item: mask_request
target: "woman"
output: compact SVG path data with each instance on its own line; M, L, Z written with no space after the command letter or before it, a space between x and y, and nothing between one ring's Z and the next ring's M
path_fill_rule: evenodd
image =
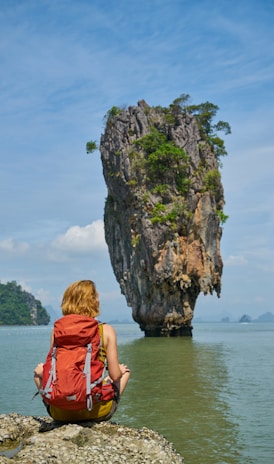
M108 324L99 324L101 343L99 358L103 362L105 357L109 375L102 383L112 383L115 395L112 400L95 402L91 411L87 409L74 410L59 408L50 404L44 399L45 405L49 414L57 421L72 422L87 420L92 420L98 422L110 419L116 410L120 397L125 389L130 376L130 369L124 364L119 364L116 333L113 327ZM65 316L75 315L82 316L84 320L88 320L96 318L99 314L99 297L94 283L89 280L83 280L72 283L66 290L63 297L61 306L64 317L56 321L55 326L62 322L67 322L69 318ZM40 393L42 393L42 385L44 363L39 363L34 370L34 381ZM56 331L56 327L51 336L51 349L55 343Z

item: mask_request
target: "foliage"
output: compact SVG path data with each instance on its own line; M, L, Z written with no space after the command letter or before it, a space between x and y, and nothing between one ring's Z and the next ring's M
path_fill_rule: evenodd
M50 318L45 308L43 308L41 302L35 299L35 297L21 288L22 287L14 281L4 284L0 283L0 325L48 325ZM37 314L32 318L33 311Z
M198 105L190 104L190 95L182 94L167 108L161 107L147 108L146 112L150 126L149 131L146 135L134 141L128 153L131 166L132 178L126 181L129 186L140 189L144 208L153 224L169 222L172 228L178 220L183 221L192 216L191 205L188 196L192 185L194 191L209 192L216 197L216 203L220 206L219 198L222 193L221 177L217 168L209 171L211 164L207 164L208 144L211 148L211 154L215 155L217 162L216 166L221 167L220 157L227 155L224 141L217 133L223 131L226 135L231 133L230 125L226 122L222 121L215 122L216 115L219 109L217 105L207 101ZM196 169L197 180L195 174L191 159L184 150L173 141L172 130L177 128L182 122L182 116L190 119L191 114L198 127L200 135L199 149L201 157L200 165ZM124 110L114 105L105 116L106 125L111 125L112 120ZM223 225L228 217L221 209L215 212ZM135 247L138 242L139 238L138 234L132 239ZM149 200L151 194L157 195L156 199ZM94 141L90 148L95 149L96 145ZM116 155L122 155L117 150ZM131 136L137 135L132 131Z
M183 216L191 218L192 214L191 212L187 211L185 201L181 199L181 201L174 202L171 209L168 209L167 206L159 202L155 204L154 208L152 209L151 216L151 221L153 225L159 223L161 224L165 223L170 222L172 226L175 225L179 217Z
M215 155L219 160L220 156L224 156L227 155L227 152L225 148L224 141L220 138L216 136L212 136L208 141L213 146Z
M169 191L169 187L168 184L158 184L160 185L156 185L152 190L152 193L158 194L162 196L163 195L164 195Z
M226 216L222 210L217 210L216 213L219 218L222 225L225 224L225 223L229 217L227 214Z
M135 153L135 169L144 169L147 177L147 182L152 184L151 192L158 194L164 198L171 186L175 184L178 193L184 198L189 190L191 181L188 174L189 158L183 149L178 146L165 135L157 128L153 126L149 133L135 142L135 146L143 153L143 157ZM179 114L191 114L195 116L203 140L211 146L220 166L220 157L227 154L224 142L216 133L222 130L226 135L231 132L229 123L223 121L213 122L219 109L217 105L207 102L196 105L189 105L189 94L183 94L167 108L156 107L156 112L163 114L166 123L174 125ZM169 221L173 224L182 213L185 217L190 213L187 210L185 202L183 201L183 208L168 208L164 203L157 203L151 211L151 220L153 224ZM216 195L221 186L221 177L218 168L205 173L203 177L203 191L209 191ZM216 212L221 223L224 224L228 218L221 209Z
M221 176L218 170L209 170L204 176L203 181L204 187L204 191L210 191L215 194L220 186Z
M104 120L106 124L107 125L111 120L112 119L120 113L122 112L122 109L120 107L114 106L109 110L108 110L105 116L104 115Z
M147 159L147 163L149 172L152 176L156 176L164 174L174 167L179 167L180 161L187 161L187 157L185 153L182 149L178 147L172 142L165 142L160 145L154 152L150 153Z
M186 176L186 169L189 158L183 149L179 147L172 141L167 140L167 137L154 127L152 127L150 133L139 139L135 143L136 147L144 151L145 155L143 159L139 158L139 165L146 169L148 180L154 184L154 190L166 190L168 183L174 179L177 190L181 193L185 193L189 187L189 182Z
M139 244L141 237L141 235L139 234L137 234L133 236L132 239L131 244L132 242L132 247L134 248Z
M144 136L136 141L135 144L137 147L141 147L147 155L149 155L156 151L160 146L166 142L166 136L158 131L155 127L152 127L150 133Z
M175 99L170 106L171 111L174 112L178 111L178 107L184 112L194 114L198 123L201 134L206 141L211 145L214 151L216 157L219 161L220 156L224 156L228 154L227 153L224 142L222 139L217 136L216 132L223 131L227 135L231 133L231 129L229 123L224 121L219 121L214 125L213 120L217 113L220 107L209 102L202 103L198 105L190 105L188 104L190 97L188 94L182 94L179 98Z
M177 113L179 107L185 113L188 107L188 103L190 98L190 95L188 94L182 94L180 97L176 98L170 106L170 108L173 112Z
M159 202L157 203L156 203L152 211L152 216L151 220L153 224L155 223L162 222L166 222L166 216L163 214L166 210L166 206Z
M98 149L97 143L94 141L90 141L88 142L87 142L86 146L86 150L87 154L92 153Z

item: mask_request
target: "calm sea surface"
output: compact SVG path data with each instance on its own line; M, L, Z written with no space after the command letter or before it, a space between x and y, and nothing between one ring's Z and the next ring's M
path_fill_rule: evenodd
M272 464L274 460L274 324L252 323L248 324L230 323L195 323L192 339L178 338L172 339L144 338L137 325L131 324L116 325L121 362L128 364L132 372L132 377L113 420L125 425L139 428L144 426L156 430L170 440L185 459L185 464ZM35 391L32 379L34 367L38 362L43 361L48 350L51 327L6 327L0 327L0 368L1 376L0 399L0 413L15 412L26 415L45 415L45 411L38 396L32 401L32 396Z

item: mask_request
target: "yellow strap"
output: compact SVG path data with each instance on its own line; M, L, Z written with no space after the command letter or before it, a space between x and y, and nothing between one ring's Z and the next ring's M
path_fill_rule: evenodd
M99 323L100 339L100 343L99 354L98 356L100 361L102 361L104 363L106 359L106 351L104 343L103 326L104 325L103 323Z

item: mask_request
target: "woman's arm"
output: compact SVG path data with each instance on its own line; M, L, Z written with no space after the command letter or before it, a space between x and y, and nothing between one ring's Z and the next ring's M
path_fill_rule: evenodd
M43 363L39 363L34 370L34 381L38 389L40 389L42 388L42 384L43 368L44 364ZM54 341L54 337L53 332L52 330L50 341L50 348L52 348Z
M108 366L109 375L118 388L121 396L126 386L130 376L130 370L127 365L119 363L118 356L117 342L116 337L116 333L113 327L107 324L104 324L104 343L106 350L106 354Z
M108 368L109 375L111 379L115 382L121 378L123 374L119 364L116 333L113 327L105 323L103 327L104 339L104 344L106 349L106 353Z

